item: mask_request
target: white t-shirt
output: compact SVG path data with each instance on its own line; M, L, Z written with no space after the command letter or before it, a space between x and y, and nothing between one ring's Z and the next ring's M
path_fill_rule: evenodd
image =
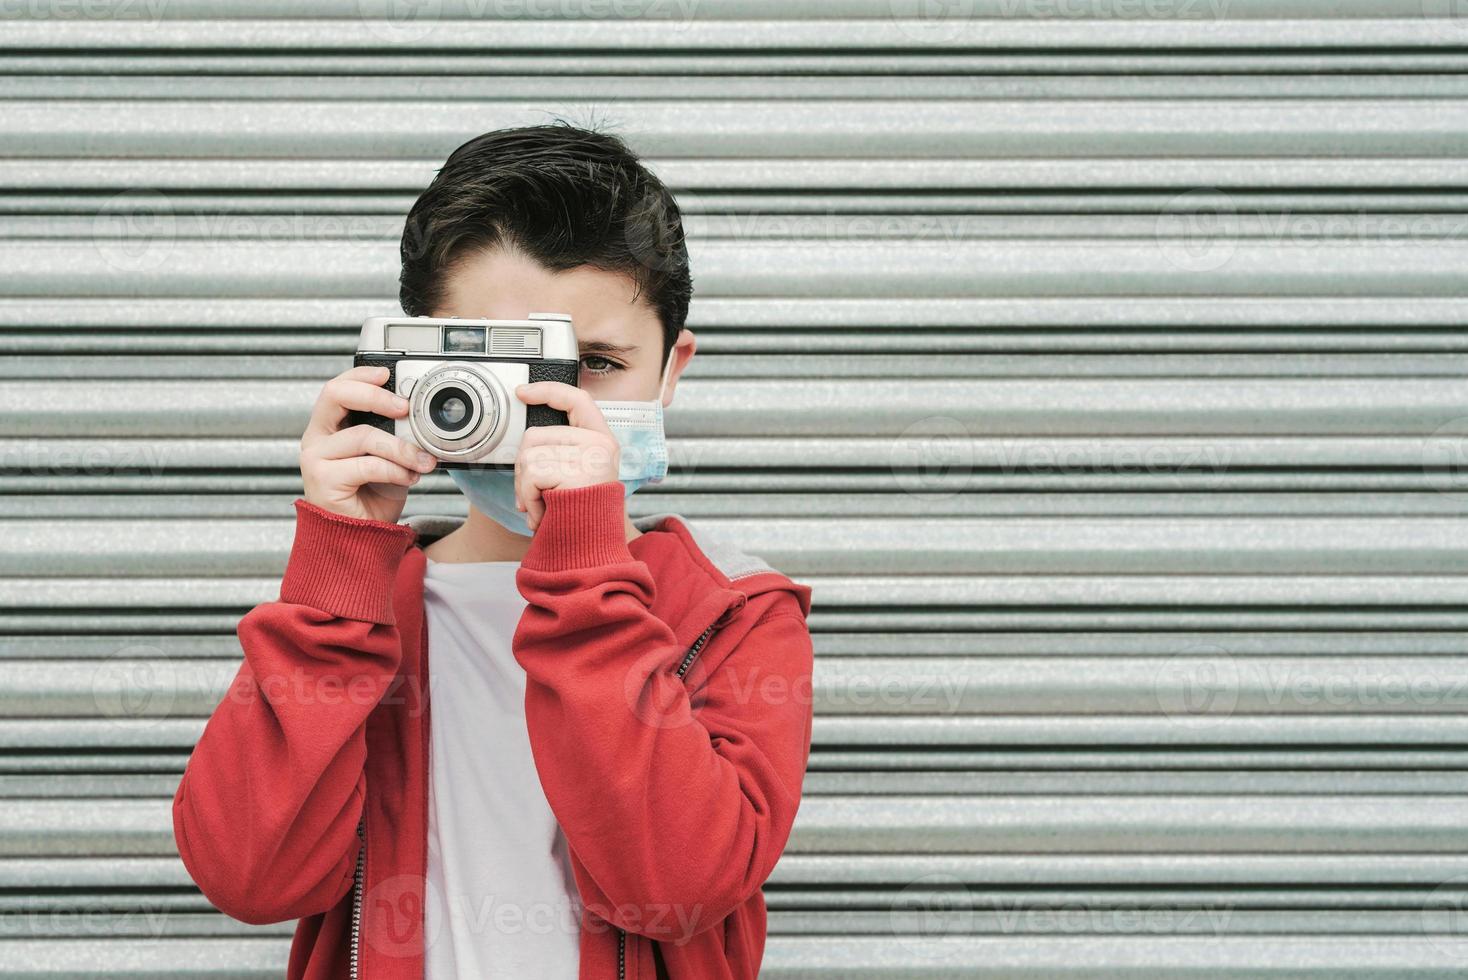
M520 562L445 563L429 560L425 571L424 598L428 632L431 747L430 751L425 934L425 980L463 980L486 977L526 977L573 980L578 976L580 901L570 864L567 843L546 800L532 758L524 716L525 673L513 656L511 640L526 605L514 582Z

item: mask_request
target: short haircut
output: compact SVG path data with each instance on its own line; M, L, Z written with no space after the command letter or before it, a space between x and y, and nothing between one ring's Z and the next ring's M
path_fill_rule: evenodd
M442 301L446 276L461 259L497 247L514 247L553 272L588 265L629 276L636 284L635 297L644 299L662 321L664 360L687 320L692 284L681 213L672 194L617 136L594 132L558 120L551 124L494 130L458 146L408 213L401 244L400 301L405 315L429 315Z

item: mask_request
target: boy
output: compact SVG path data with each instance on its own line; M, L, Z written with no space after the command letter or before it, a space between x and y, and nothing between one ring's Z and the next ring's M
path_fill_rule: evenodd
M399 519L406 491L437 461L380 429L343 424L350 410L404 417L408 402L385 389L386 368L352 368L324 386L300 445L304 491L279 599L253 608L238 625L245 661L193 752L173 804L175 839L187 870L216 907L249 924L299 919L288 963L289 978L754 978L766 940L762 886L786 843L798 804L811 735L809 589L672 513L629 520L624 499L656 473L663 410L696 348L685 322L692 289L677 203L618 139L560 124L490 132L456 149L409 214L402 246L401 299L405 314L516 319L541 310L572 314L581 360L579 387L548 381L518 386L515 397L567 411L570 424L527 432L513 471L451 471L470 502L469 518ZM600 406L650 399L654 424L624 446Z

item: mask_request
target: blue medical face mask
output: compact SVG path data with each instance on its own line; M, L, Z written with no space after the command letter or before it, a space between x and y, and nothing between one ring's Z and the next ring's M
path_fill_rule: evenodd
M673 351L670 351L663 373L658 396L652 401L624 400L595 402L620 446L618 479L624 487L624 500L646 484L661 482L666 477L668 462L662 399L670 372ZM515 507L514 469L451 469L451 478L473 506L511 532L527 536L533 535L525 513Z

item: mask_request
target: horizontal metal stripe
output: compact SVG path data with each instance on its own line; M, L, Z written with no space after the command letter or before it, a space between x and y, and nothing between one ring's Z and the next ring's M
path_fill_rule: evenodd
M1462 604L1468 577L1402 576L1206 576L1202 575L1044 576L964 578L937 575L908 578L837 578L802 573L801 579L818 590L824 603L875 608L888 604L899 606L984 605L1102 606L1154 604L1164 606L1213 605L1401 605Z
M1087 854L1101 852L1202 853L1217 857L1236 852L1278 851L1283 853L1454 852L1463 850L1468 797L1413 797L1408 803L1397 797L1125 797L1112 796L1014 797L861 797L849 799L815 796L803 800L788 853L889 854L894 852Z
M650 156L745 158L832 156L892 159L976 155L1014 159L1137 156L1323 156L1456 158L1468 151L1468 103L1458 99L1396 98L1382 101L1319 99L1026 99L930 98L913 100L810 99L770 103L732 100L629 100L618 105L627 125L638 128L640 145ZM219 99L206 104L185 100L10 100L0 121L0 138L23 139L24 157L205 156L414 159L448 153L462 141L466 112L482 130L526 124L541 110L535 100L265 101ZM33 24L11 23L0 47L14 46ZM337 46L361 24L343 25L319 34ZM491 27L497 45L509 44L514 24ZM129 26L111 22L104 36L112 44ZM468 24L452 46L459 46L485 24ZM538 40L558 32L543 23L532 31ZM296 24L280 35L296 47ZM739 26L743 31L784 30L756 24ZM626 24L597 27L598 38ZM1198 112L1208 112L1208 126L1198 126ZM170 28L161 24L155 34L161 38Z
M1468 751L1430 747L1415 749L1392 747L1323 746L1315 749L1284 746L1238 747L1189 747L1105 746L1090 748L1069 747L1024 749L903 746L871 748L818 744L810 755L808 773L836 776L895 771L921 774L952 772L1030 772L1044 774L1059 771L1097 773L1128 773L1133 771L1196 770L1214 773L1237 769L1248 775L1276 768L1299 775L1355 769L1395 771L1422 770L1460 771L1468 761ZM25 768L9 763L9 770L31 774L61 771L63 767L43 768L45 760L39 759ZM105 765L106 756L79 756Z
M1251 978L1287 971L1297 976L1309 971L1340 978L1455 977L1468 961L1468 941L1453 937L1316 937L1283 935L1266 937L1156 937L1140 943L1132 937L961 937L920 933L904 937L848 937L769 941L760 976L814 978L880 978L884 980L914 980L933 977L1092 978Z
M1468 214L1432 212L1416 206L1406 213L1381 214L1331 210L1313 203L1306 212L1254 210L1221 191L1199 189L1152 212L1137 214L894 214L890 215L769 213L738 207L727 213L691 213L681 219L689 247L750 242L796 242L807 246L878 241L968 243L991 240L1053 242L1062 238L1107 243L1138 239L1210 244L1263 242L1338 248L1345 245L1375 245L1398 248L1435 245L1468 237ZM176 208L171 195L150 196L140 192L79 215L0 215L0 238L74 245L77 240L89 241L100 250L133 244L143 248L156 241L160 247L183 245L318 242L336 249L363 247L396 248L404 230L402 216L367 214L257 214L202 211L182 199ZM129 227L119 219L132 216L156 220L154 226ZM1188 222L1190 218L1214 220L1207 229Z
M1460 607L1350 608L1349 604L1325 609L1243 607L1224 605L1215 608L1188 606L1173 610L1154 607L1048 608L1043 606L931 609L900 607L865 612L857 608L821 607L810 615L811 630L1000 631L1150 630L1171 631L1244 629L1253 630L1468 630L1468 613ZM225 633L233 631L251 603L212 608L67 609L63 607L0 612L0 632L22 632L35 635L67 635L83 629L105 634L123 634L146 630L211 631Z
M874 900L888 905L900 890L929 876L973 890L981 897L1021 888L1056 897L1054 887L1120 890L1134 901L1140 888L1187 888L1196 901L1209 899L1241 907L1258 907L1251 897L1259 886L1276 885L1259 896L1259 904L1324 909L1378 902L1385 908L1419 908L1435 888L1468 872L1468 857L1450 853L1396 854L1066 854L994 855L972 854L790 854L779 860L769 881L770 896L790 890L792 898L784 907L840 907L844 898L856 898L844 904L869 907ZM193 883L178 857L0 857L0 888L136 889L169 887L193 889ZM801 889L824 887L817 901L800 900ZM866 893L849 897L833 886L856 886ZM875 888L897 886L885 895Z
M1196 796L1308 796L1340 798L1356 794L1401 797L1417 795L1463 795L1468 789L1468 774L1455 772L1375 771L1268 771L1257 769L1245 772L1193 771L1096 772L1083 770L1058 770L1046 772L966 772L920 771L843 772L807 771L802 791L806 798L847 795L919 796L948 795L1079 797L1110 795L1127 797L1184 794ZM112 795L112 787L130 788L127 777L109 776L80 782L76 777L57 777L52 792L81 796ZM21 797L38 783L50 787L52 777L0 777L0 793ZM169 777L147 775L148 787ZM1399 804L1408 809L1415 805L1409 798Z
M893 353L876 360L868 351L837 354L809 352L798 360L785 351L761 354L732 353L707 355L683 375L681 383L728 379L784 379L869 380L934 376L948 378L1109 378L1236 377L1327 378L1335 376L1378 379L1468 375L1468 356L1431 352L1409 354L1374 351L1367 354L1101 354L947 354L937 366L929 354ZM12 359L0 367L0 377L13 380L56 381L147 379L154 380L190 379L206 381L258 379L303 379L321 383L348 368L356 345L338 337L330 355L314 356L273 352L243 360L232 352L203 357L171 352L168 357L133 354L97 356L84 354L48 359Z
M983 512L968 496L1027 492L1064 495L1074 492L1176 495L1180 491L1238 498L1237 506L1220 506L1216 513L1247 513L1252 492L1337 492L1340 496L1380 494L1387 502L1397 491L1421 498L1453 494L1440 508L1425 501L1415 509L1424 513L1458 513L1456 490L1440 485L1436 474L1363 470L1212 473L1164 469L1156 474L1125 473L1126 466L1109 465L1120 474L1104 472L987 474L982 471L939 484L954 493L937 500L904 503L896 477L864 472L745 472L706 464L695 475L672 474L662 485L643 489L628 510L634 517L666 510L665 502L694 518L703 513L721 517L726 511L705 509L710 496L723 494L727 501L749 502L743 514L800 516L811 512L811 495L839 493L862 494L874 499L871 508L860 508L857 501L827 513L970 515ZM0 471L0 493L21 495L78 494L78 503L59 506L68 513L157 515L146 503L151 495L188 494L245 495L239 503L223 499L199 504L195 510L223 516L255 511L254 516L277 517L301 491L300 476L287 468L219 467L211 472L159 470L124 464L90 469L81 464L82 454L61 455L28 462L23 473ZM459 514L466 506L451 484L437 477L419 483L419 492L409 498L409 513ZM0 512L9 516L31 516L51 508L13 501ZM88 495L105 494L118 497L111 505L88 510ZM250 503L250 495L279 494L268 507ZM1355 509L1327 506L1321 512L1373 513L1371 506ZM703 505L687 504L689 493L704 497ZM1168 507L1162 513L1187 512L1187 508ZM1056 512L1071 510L1061 503ZM1286 504L1275 512L1290 512Z
M1040 433L993 438L987 421L971 417L968 436L942 426L950 411L972 416L977 410L934 403L880 424L884 430L936 418L929 433L918 427L912 436L930 435L957 447L947 479L940 473L920 485L892 469L899 440L852 435L838 439L784 435L693 434L687 397L668 413L669 443L672 470L665 486L696 479L703 468L741 470L745 489L762 492L778 486L779 470L861 469L855 477L811 472L813 486L927 491L936 510L950 493L1048 480L1052 489L1084 487L1100 489L1167 483L1167 489L1292 486L1311 487L1310 476L1237 473L1231 470L1258 467L1285 469L1398 467L1408 470L1395 482L1368 472L1343 474L1342 489L1406 488L1460 493L1461 480L1446 467L1461 431L1450 414L1428 427L1389 435L1343 433L1326 438L1311 434L1166 433L1063 435ZM200 479L229 470L278 470L298 478L299 434L320 383L276 384L263 394L269 413L250 427L270 421L283 431L273 439L220 431L214 439L187 432L172 437L139 431L146 405L158 420L154 427L186 429L182 411L211 410L213 428L227 429L229 404L223 392L188 395L188 386L173 382L179 396L169 407L149 406L146 382L111 385L110 393L132 397L137 412L123 417L135 427L122 435L76 435L74 430L43 436L0 438L0 467L18 475L73 477L62 489L84 490L86 478L163 477L168 470L207 470ZM46 384L33 383L29 400L0 392L0 418L45 425ZM1131 383L1079 383L1050 385L1051 395L1068 387L1077 411L1084 396L1100 406L1106 391L1136 390ZM737 421L738 409L722 397L733 392L705 390L702 424L716 430L715 421ZM80 385L74 387L90 424L101 418L107 404ZM1009 387L1040 427L1046 411L1017 382ZM1185 382L1156 384L1154 401L1182 398ZM950 383L956 395L994 385ZM1303 398L1322 393L1306 382L1297 388ZM1442 473L1428 472L1424 466L1442 459ZM826 409L833 428L838 428L835 410ZM449 489L436 473L428 478ZM1439 404L1446 411L1452 390ZM860 395L846 395L854 406Z
M771 937L764 951L761 975L772 980L866 978L889 980L971 977L1052 978L1210 977L1222 980L1255 977L1278 969L1324 971L1337 978L1457 977L1468 960L1468 941L1456 938L1257 936L1224 938L1172 936L1155 937L1140 945L1128 937L967 937L913 933L900 942L878 937ZM236 980L264 980L281 975L291 945L285 937L264 939L116 939L102 949L88 941L7 940L0 944L0 953L11 966L4 975L21 980L88 973L104 963L109 977L133 979L230 977Z
M1468 795L1445 796L1131 796L1066 794L1058 796L805 796L787 847L788 854L1036 854L1150 853L1205 854L1223 860L1232 853L1411 854L1462 852L1468 843ZM0 811L0 857L95 855L167 856L175 853L170 800L91 800L83 807L70 800L10 799Z
M1106 747L1121 750L1144 747L1151 751L1199 747L1231 751L1268 747L1330 749L1338 746L1353 749L1390 746L1433 748L1468 742L1468 718L1451 714L1351 714L1333 715L1276 715L1188 716L1090 715L904 717L900 716L824 715L814 718L813 741L821 747L924 748L935 753L949 748L1000 747ZM205 719L135 718L118 711L110 718L0 719L0 749L189 749L202 733Z
M1293 910L1262 911L1234 908L1215 901L1193 909L1176 902L1170 894L1163 900L1100 907L1092 918L1069 902L992 900L998 896L973 896L974 908L944 907L937 889L928 895L905 902L895 895L891 908L880 910L791 911L771 910L768 919L769 935L797 936L842 933L877 935L920 931L919 917L929 914L942 935L1005 933L1045 935L1065 932L1128 934L1147 932L1154 935L1294 933L1332 935L1366 932L1420 936L1450 929L1432 930L1433 921L1421 911ZM291 935L295 922L250 927L219 913L176 908L163 901L141 900L137 905L121 908L106 906L99 897L81 896L69 904L36 902L18 908L35 914L13 916L0 925L6 938L130 936L149 935L158 937Z
M1145 909L1202 911L1228 909L1243 913L1274 912L1282 922L1297 915L1354 913L1385 919L1387 932L1396 932L1391 924L1404 914L1421 918L1429 901L1435 901L1432 883L1397 885L1365 884L1351 890L1311 885L1295 888L1279 885L1194 887L1169 884L1048 886L1042 882L992 886L982 882L963 883L959 892L953 877L930 871L911 880L835 884L826 891L817 886L775 885L766 893L769 910L798 915L869 914L873 912L902 915L925 910L958 931L961 911L978 915L984 910L1014 910L1017 914L1062 909L1092 909L1105 912ZM1418 933L1449 931L1439 919L1429 929L1421 922ZM963 900L957 910L943 901L946 897Z
M133 52L111 50L75 52L63 47L20 53L0 48L0 62L10 74L97 74L250 75L518 75L554 70L559 75L625 75L679 77L691 74L732 76L870 74L1031 75L1037 68L1034 54L1018 49L935 49L919 43L907 48L842 50L702 51L690 58L687 52L654 50L563 50L553 54L495 47L469 51L394 50L390 59L375 51L302 51L261 54L250 50L149 49ZM1291 48L1193 50L1162 48L1115 49L1108 51L1067 50L1047 52L1043 67L1046 73L1111 75L1376 72L1461 73L1468 64L1461 50L1453 47L1400 50L1295 47Z
M786 355L861 354L869 363L868 370L885 370L879 362L900 356L927 361L919 373L932 371L932 357L977 354L997 359L1016 354L1034 358L1060 351L1097 355L1128 353L1142 361L1148 354L1169 355L1174 351L1215 352L1214 357L1268 350L1280 355L1340 352L1347 355L1372 353L1389 365L1396 352L1459 353L1468 345L1463 336L1442 331L1377 333L1350 333L1339 331L1302 331L1294 333L1195 331L1170 336L1141 331L1102 333L1031 333L990 331L980 334L960 335L936 329L914 328L906 333L871 329L852 334L722 332L710 327L698 333L701 359L692 376L706 373L709 360L751 351L768 357L772 349L785 359L780 373L791 374L801 370ZM141 355L177 357L194 354L269 356L292 354L308 364L312 355L334 355L353 349L355 335L262 330L232 333L191 331L139 333L116 329L46 333L36 330L8 332L0 327L0 351L14 355L12 372L34 375L38 370L62 376L74 370L64 363L102 352L119 359ZM1445 369L1424 357L1425 373L1442 373ZM30 361L26 355L53 355L44 362ZM1265 365L1263 373L1286 373Z
M1463 741L1468 728L1456 715L1366 715L1312 716L1179 714L1171 716L989 716L919 717L823 716L815 720L816 738L825 745L926 747L930 749L984 745L1149 747L1208 746L1234 749L1251 746L1315 746L1340 745L1351 747L1398 745L1439 746ZM22 733L33 738L37 733L8 725L0 728L0 739ZM143 721L144 728L155 723Z
M82 772L39 774L0 774L0 799L85 800L95 798L125 799L144 798L172 798L177 788L182 767L176 772L131 773L111 772L101 774ZM1430 778L1438 774L1424 774Z
M1462 713L1468 709L1468 650L1452 658L1292 658L1236 657L1224 645L1179 643L1166 658L921 658L843 658L820 653L812 687L766 689L760 677L743 677L743 683L756 685L752 696L813 704L817 714L941 717L1005 713L1009 715L1166 715L1183 726L1208 724L1230 716ZM238 666L234 660L189 660L154 656L149 646L119 644L109 656L93 662L0 660L0 705L16 717L113 717L142 719L207 716L223 696L244 697L227 690ZM330 673L318 686L305 677L292 679L275 695L337 704L350 697Z
M868 493L858 499L794 492L794 478L773 476L761 486L731 486L726 494L692 493L694 487L718 483L716 477L694 474L655 492L639 491L641 498L628 506L631 517L671 511L692 520L740 518L861 516L886 518L1107 516L1200 517L1257 516L1305 517L1320 516L1468 517L1468 492L1433 492L1430 481L1418 492L1320 493L1301 491L1288 494L1229 491L1227 486L1213 487L1211 492L1085 493L1050 492L1045 494L997 492L955 494L938 502L896 492ZM112 486L118 492L94 494L80 481L72 482L70 495L0 495L0 518L52 521L80 518L251 518L279 519L290 512L301 486L283 473L277 480L283 493L267 494L245 492L211 495L173 493L161 479L145 494L129 494L121 480ZM404 516L424 514L464 516L468 502L446 479L421 480L405 505ZM227 489L249 490L241 481ZM885 489L874 481L871 490Z
M1468 379L1425 377L1409 383L1364 383L1361 379L1145 378L1027 378L958 379L937 377L919 383L873 378L858 384L807 377L798 384L769 379L693 379L679 386L677 405L668 412L668 437L768 438L772 431L787 439L808 436L900 436L907 441L888 442L874 462L885 469L926 447L926 440L973 440L995 436L1130 436L1227 435L1244 429L1257 438L1273 435L1347 436L1398 435L1437 440L1441 450L1455 448L1467 427ZM163 380L13 381L0 387L0 420L9 438L65 438L88 432L98 453L109 451L103 437L292 437L296 440L324 381L252 380L247 384Z
M1468 871L1468 857L1458 854L1153 854L1034 854L1015 855L949 854L874 854L790 855L777 864L770 883L782 887L847 884L908 886L929 875L981 890L1009 886L1037 889L1061 884L1130 889L1145 886L1188 886L1227 897L1231 886L1274 884L1282 892L1303 886L1317 888L1305 907L1327 908L1350 905L1354 888L1370 893L1375 885L1419 885L1430 891ZM1402 905L1421 907L1421 893L1406 897ZM1320 888L1327 885L1342 889L1333 902ZM0 862L0 882L4 877L6 862ZM1241 895L1237 904L1253 904Z
M830 20L903 17L906 7L891 0L701 0L696 4L654 2L622 8L610 2L600 9L595 3L583 8L524 2L488 6L481 0L437 0L433 6L418 13L427 19L474 19L552 21L602 21L633 13L640 19L652 21L734 20L753 19L780 21L809 19ZM1099 5L1086 17L1084 7L1068 8L1061 4L1018 5L1009 0L967 0L954 15L983 20L999 19L1044 21L1055 17L1070 21L1098 19L1124 14L1134 19L1214 21L1303 19L1321 23L1341 19L1433 16L1432 7L1424 7L1419 0L1333 0L1325 5L1316 0L1231 0L1227 5L1121 6L1113 11ZM388 18L386 6L380 12L355 0L171 0L166 4L139 9L157 20L248 21L277 18L343 20ZM16 8L15 19L23 19L23 8ZM912 16L918 16L918 5L910 4ZM67 16L63 7L55 16Z
M24 858L0 858L0 889L129 889L133 890L171 888L194 889L194 884L179 858L95 856Z
M1243 770L1237 778L1267 787L1275 769L1309 787L1316 776L1345 793L1360 785L1353 769L1368 770L1361 779L1385 779L1380 785L1390 788L1438 777L1456 781L1468 764L1468 752L1450 749L1325 745L1314 748L1267 746L1252 748L1184 747L1006 748L901 747L858 749L816 742L810 755L807 777L810 786L876 786L883 780L933 780L932 786L948 785L944 780L962 781L1020 774L1014 778L1045 779L1060 772L1075 785L1087 785L1083 780L1146 778L1177 771L1179 778L1218 780L1220 787L1235 777L1227 770ZM175 778L184 769L191 743L152 751L108 751L108 747L29 747L33 751L0 757L0 779L31 783L59 780L143 780ZM1385 778L1392 773L1404 774L1401 784ZM14 795L46 795L44 790Z
M1298 796L1341 798L1354 796L1391 797L1468 795L1468 776L1460 772L1422 771L1352 771L1345 769L1310 771L1256 769L1248 772L1193 770L1144 772L1069 770L1029 772L977 771L876 771L830 772L817 769L806 773L803 785L804 797L919 796L1046 797L1116 795L1124 797L1170 795L1265 797ZM41 773L0 775L0 800L64 800L172 798L178 786L179 771L151 773ZM847 800L844 804L860 808L864 802ZM1411 799L1403 799L1402 806L1412 807Z
M1018 292L1054 296L1189 293L1204 295L1307 295L1328 291L1343 296L1451 295L1459 290L1468 241L1435 238L1402 245L1348 241L1286 243L1227 238L1163 239L1032 241L1014 240L848 240L819 243L778 241L745 244L724 240L689 243L690 260L701 272L700 285L714 295L852 296L995 295ZM49 293L95 296L125 294L213 297L223 292L245 295L363 295L393 281L400 271L396 247L384 242L352 243L295 241L213 243L162 238L132 240L103 238L92 242L0 242L0 258L10 270L0 287L6 295ZM70 272L84 263L92 273L83 279Z
M704 215L846 215L915 217L966 214L1055 215L1158 214L1174 203L1178 190L1144 187L1101 194L1063 188L1014 195L983 188L936 190L916 195L894 190L800 191L774 187L729 191L706 187L680 189L679 206L685 220ZM1352 214L1384 217L1417 213L1462 213L1468 196L1452 188L1412 190L1374 187L1329 190L1303 186L1272 191L1232 186L1227 193L1238 214ZM282 191L265 196L203 188L195 190L170 189L167 196L176 213L203 216L226 214L256 216L336 216L339 220L364 215L385 215L400 219L417 199L409 190L347 193ZM0 201L0 214L22 216L45 215L95 217L99 209L97 196L56 186Z
M1461 573L1468 546L1468 521L1452 517L1338 518L1293 515L1289 517L1021 517L990 519L932 517L909 520L858 517L828 518L699 519L699 525L716 539L732 540L790 574L858 575L876 570L886 577L901 575L1099 574L1107 571L1140 576L1168 572L1202 575L1249 574L1431 575ZM237 519L225 521L178 518L110 520L75 518L60 522L0 520L0 561L9 576L154 576L212 575L225 568L235 579L283 572L294 532L294 520Z
M1171 656L1181 648L1219 646L1240 657L1294 656L1301 657L1373 657L1386 666L1401 656L1455 656L1468 650L1468 633L1258 632L1230 631L1222 632L1166 633L1111 632L1105 633L845 633L821 632L812 636L818 656L851 658L917 655L932 657L1118 657ZM0 658L28 651L67 649L76 641L78 655L106 655L108 639L79 637L74 641L55 638L0 640ZM172 655L172 651L199 650L195 643L207 644L220 655L226 655L221 647L229 638L139 637L138 641L160 645L160 655Z
M192 745L172 749L164 748L154 751L110 751L105 747L95 751L64 747L0 756L0 772L8 776L45 777L60 774L110 774L125 777L140 774L169 774L182 772ZM1412 764L1414 760L1404 758L1405 763Z
M637 74L634 65L589 77L548 58L540 63L545 73L440 75L417 71L403 73L400 64L386 63L380 73L354 73L337 64L327 64L311 76L242 74L236 58L217 66L215 74L193 77L184 91L165 75L119 74L116 65L94 64L83 74L44 73L9 75L5 97L9 99L194 100L434 100L617 99L666 100L673 91L683 100L914 99L967 97L977 100L1028 98L1141 99L1224 98L1452 98L1468 94L1468 80L1456 75L1404 71L1388 74L1291 74L1277 69L1274 73L1135 75L954 75L947 64L932 66L933 74L888 75L869 63L832 64L830 72L805 74L775 73L714 75L698 56L678 75L666 70ZM775 52L764 67L782 69L785 56ZM35 69L31 64L15 65L12 58L0 56L0 67Z
M680 378L681 385L720 379L810 379L868 381L876 379L951 378L1114 378L1235 377L1326 378L1338 376L1375 379L1468 376L1468 354L1374 352L1357 354L1124 354L947 354L936 365L931 354L895 353L875 358L868 352L829 354L806 352L797 359L788 352L707 354L700 348L700 356ZM153 356L144 354L82 355L30 359L12 358L0 365L0 379L54 381L141 379L270 380L304 379L321 383L350 367L356 344L341 337L330 355L315 356L272 352L244 359L224 351L215 356ZM771 346L784 347L777 336Z
M975 935L1221 935L1356 935L1367 933L1417 937L1452 934L1446 920L1432 931L1433 917L1421 911L1253 911L1212 903L1190 909L1170 899L1088 911L1066 902L1030 904L1012 900L989 902L975 895L975 908L952 908L936 890L930 894L895 898L891 907L880 911L769 911L767 925L769 936L811 937L845 934L889 937L902 934ZM144 936L164 938L292 935L295 922L250 927L217 913L177 910L161 904L119 908L105 905L98 897L43 910L22 906L22 913L0 918L0 939L99 939Z
M912 918L926 912L957 934L989 932L995 919L1010 917L1013 928L1042 934L1056 932L1055 912L1080 906L1115 915L1097 921L1097 933L1134 931L1138 911L1156 911L1159 923L1169 922L1188 934L1187 913L1231 911L1227 919L1216 915L1212 927L1221 933L1256 933L1275 915L1276 925L1313 933L1329 933L1341 922L1370 919L1385 934L1412 930L1407 923L1415 919L1417 934L1451 931L1449 922L1424 920L1423 910L1432 897L1426 885L1387 887L1364 886L1352 893L1311 886L1297 888L1221 886L1213 889L1165 885L1155 889L1107 887L1002 887L991 890L973 882L958 891L953 880L936 875L923 877L902 886L895 882L833 887L827 892L804 886L771 885L766 894L770 932L805 933L821 922L842 921L858 932L905 931ZM218 913L197 891L188 886L148 892L123 888L113 890L61 889L40 896L0 895L0 912L13 913L3 926L67 936L69 925L90 920L126 936L141 921L166 934L172 924L198 924L206 934L288 934L294 922L252 928ZM1354 906L1342 899L1357 896Z
M1281 576L1129 575L908 576L829 577L792 569L802 583L811 585L822 607L924 607L1007 606L1072 607L1150 606L1173 607L1239 606L1280 607L1353 605L1375 607L1468 606L1468 576L1400 575ZM36 608L84 610L127 608L180 611L209 608L245 608L277 598L279 577L246 578L231 575L211 578L73 578L5 579L0 608L9 611ZM1308 612L1299 612L1300 623L1308 622Z
M1050 17L943 18L889 17L845 20L689 20L672 30L658 20L511 20L507 19L381 20L242 19L233 21L9 20L0 49L188 50L197 48L344 51L381 48L393 51L501 49L544 52L609 49L693 53L700 49L760 51L839 48L865 50L923 46L937 54L949 49L1044 49L1122 50L1134 48L1215 49L1452 48L1460 45L1464 31L1456 18L1411 16L1364 19L1293 19L1225 20L1201 15L1212 7L1199 3L1196 16L1149 19Z
M1232 630L1178 633L1110 632L1039 633L1008 632L963 633L815 632L812 637L817 658L848 658L855 665L863 658L908 656L955 658L1169 657L1181 649L1223 647L1237 657L1375 658L1385 666L1404 658L1458 656L1468 651L1468 632L1250 632ZM154 658L239 660L240 648L233 629L216 635L193 635L178 632L125 634L109 636L82 634L48 636L0 635L0 662L15 660L93 661L111 657L124 647L146 647Z
M890 908L879 911L775 911L769 915L769 934L775 936L852 934L874 936L909 934L954 936L968 934L1037 935L1118 935L1167 936L1239 934L1388 935L1423 938L1427 935L1449 935L1453 932L1446 916L1436 917L1420 909L1407 911L1354 911L1248 910L1207 902L1200 908L1188 908L1167 899L1142 900L1133 905L1087 909L1069 901L1024 903L1012 900L987 901L979 897L974 908L953 908L942 903L945 896L936 891L926 896L897 897Z
M1083 328L1103 343L1117 339L1109 330L1164 328L1156 343L1186 342L1192 334L1219 331L1310 331L1349 328L1383 344L1399 333L1419 328L1444 328L1462 345L1461 323L1468 318L1468 296L1417 296L1408 304L1397 298L1362 296L1262 297L1205 295L1187 296L1065 297L867 297L707 296L701 290L689 309L689 329L783 333L792 328L819 328L841 343L859 341L861 334L894 327L905 333L929 328L996 329L1017 335ZM330 328L340 338L354 338L365 315L400 315L401 311L380 286L353 298L231 296L228 302L201 303L196 297L131 295L125 304L115 298L68 295L0 296L0 323L6 331L84 327L102 331L126 329L215 332L225 328L314 334Z
M1084 770L1055 770L1047 772L935 771L828 772L817 769L806 773L802 792L805 798L863 796L1047 797L1115 795L1124 797L1186 795L1204 797L1230 796L1253 797L1305 796L1339 798L1358 796L1403 798L1401 806L1412 807L1411 796L1468 795L1468 776L1458 772L1418 771L1272 771L1226 772L1209 770L1142 772L1099 772ZM171 798L177 788L179 772L159 773L108 773L10 774L0 775L0 799L85 801L100 798ZM861 800L845 803L861 808Z
M187 939L201 942L228 937L238 937L256 940L271 937L291 937L295 928L295 921L259 926L243 924L220 913L184 911L148 904L138 907L96 899L45 910L22 906L19 910L7 910L0 902L0 958L5 955L5 942L20 940L43 940L59 945L58 941L75 940L97 944L99 954L106 951L102 943L124 938L146 938L156 941ZM862 920L853 918L851 926L859 928ZM0 976L9 976L11 972L0 966ZM1165 922L1170 917L1160 916L1155 922Z
M643 159L674 192L697 192L703 189L764 191L772 185L792 191L848 188L934 190L1057 189L1174 188L1169 197L1199 188L1244 189L1293 188L1326 189L1391 187L1435 191L1468 183L1468 160L1422 156L1356 160L1343 153L1328 157L1257 156L1248 158L1135 155L1124 159L929 159L925 160L760 158L724 160L661 157L650 151ZM156 191L238 189L299 192L419 191L431 181L440 160L284 159L72 158L64 157L0 159L0 183L18 190L106 190L114 194L143 187Z
M231 980L268 980L282 976L288 960L290 941L287 937L268 936L259 938L113 939L101 945L94 939L67 941L23 939L0 939L0 974L10 980L52 980L56 977L104 976L121 980L145 980L227 978Z

